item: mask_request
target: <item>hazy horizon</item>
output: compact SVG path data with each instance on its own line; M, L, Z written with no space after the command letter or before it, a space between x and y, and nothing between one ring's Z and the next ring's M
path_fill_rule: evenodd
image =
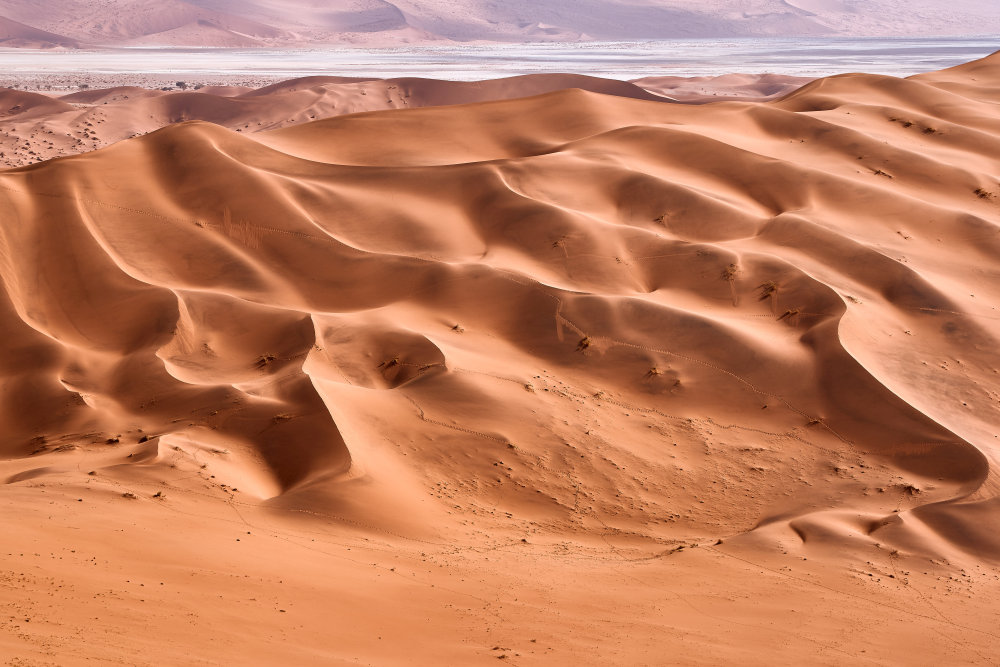
M100 46L282 47L324 44L385 45L486 42L553 42L756 37L851 37L984 36L1000 34L1000 4L979 0L737 0L648 0L639 4L628 0L511 0L500 4L471 0L340 0L318 4L309 0L67 0L0 0L0 46L23 48L74 48Z

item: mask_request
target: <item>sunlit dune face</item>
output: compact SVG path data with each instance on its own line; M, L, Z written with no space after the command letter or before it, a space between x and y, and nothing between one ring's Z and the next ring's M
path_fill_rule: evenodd
M757 92L771 100L679 105L636 83L538 77L471 85L411 80L286 82L262 91L86 91L67 98L4 92L7 170L0 172L0 418L0 506L6 531L0 580L0 653L22 661L189 663L192 654L209 664L493 664L632 664L820 661L987 661L997 650L990 605L998 589L996 493L1000 182L999 60L993 58L908 80L859 73ZM729 89L766 83L729 80Z

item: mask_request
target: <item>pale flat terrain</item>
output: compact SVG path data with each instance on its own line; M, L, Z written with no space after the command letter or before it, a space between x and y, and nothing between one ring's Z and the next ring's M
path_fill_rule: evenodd
M999 651L1000 529L997 494L1000 265L1000 55L953 69L904 79L862 74L823 78L773 100L676 105L634 84L593 79L525 79L483 83L297 81L256 91L229 89L163 94L140 90L89 91L70 99L6 92L20 117L7 136L43 140L28 113L91 133L62 157L0 172L0 325L5 354L0 356L0 522L0 655L6 665L515 664L990 665ZM285 126L251 133L235 119L266 118Z

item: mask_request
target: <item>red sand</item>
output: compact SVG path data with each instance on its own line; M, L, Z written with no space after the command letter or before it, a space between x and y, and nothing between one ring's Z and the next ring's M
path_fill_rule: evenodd
M990 664L1000 649L996 600L1000 587L997 464L1000 175L1000 54L959 68L905 79L854 74L818 80L777 101L682 105L653 100L637 87L537 93L534 78L482 93L424 82L392 91L428 104L473 103L338 116L251 135L201 121L183 122L100 150L0 172L2 380L0 653L11 665L144 664L555 664ZM85 103L104 136L192 109L232 119L236 103L251 117L280 117L334 93L296 84L236 97L115 91L73 99L8 98L25 116L70 118ZM127 95L131 103L103 108L103 96Z
M81 91L55 97L42 93L0 88L0 166L14 167L101 148L176 123L192 120L203 120L241 132L259 132L333 116L376 110L462 104L515 98L573 88L636 99L667 101L665 97L627 82L567 74L542 74L473 82L458 82L411 78L383 80L325 76L301 78L253 89L227 86L202 87L196 90L168 91L126 87ZM754 95L750 87L742 92Z

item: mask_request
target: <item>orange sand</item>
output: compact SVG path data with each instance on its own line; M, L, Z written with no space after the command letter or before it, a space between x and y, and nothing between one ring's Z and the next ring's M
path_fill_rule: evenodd
M341 88L297 82L254 93L154 95L134 89L59 99L4 93L24 109L14 136L37 114L69 127L86 113L103 141L176 120L187 110L236 127L240 112L288 127L250 135L202 121L183 122L98 150L0 172L0 325L2 332L0 475L0 653L9 665L162 664L562 664L991 664L1000 650L996 599L1000 589L997 454L1000 274L1000 54L962 67L903 80L862 74L820 79L777 101L674 105L627 84L588 80L590 89L539 90L534 78L474 88L428 82L340 82L425 107L328 117Z

